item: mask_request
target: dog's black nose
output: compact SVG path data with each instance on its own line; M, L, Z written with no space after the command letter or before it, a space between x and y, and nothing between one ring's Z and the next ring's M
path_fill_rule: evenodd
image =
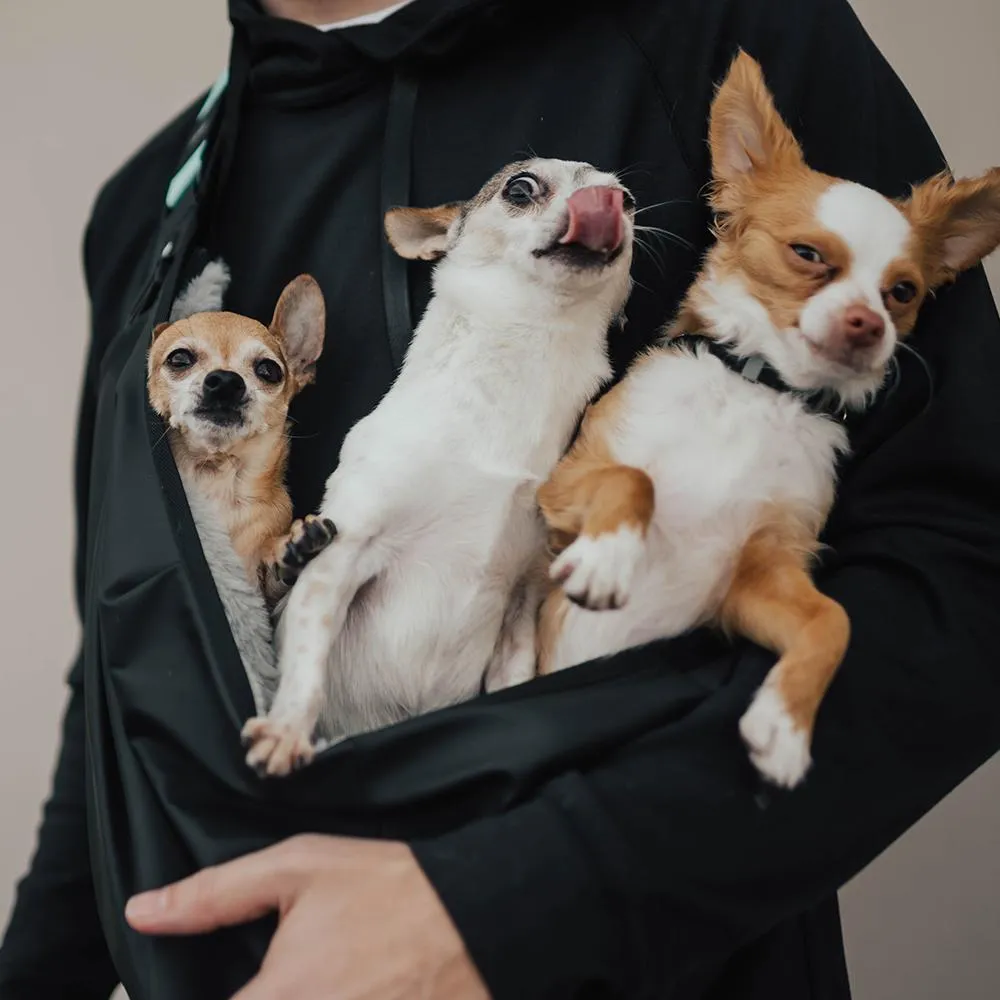
M225 370L216 370L206 374L203 385L203 395L206 402L222 405L232 406L242 402L246 395L246 386L242 377L236 372Z

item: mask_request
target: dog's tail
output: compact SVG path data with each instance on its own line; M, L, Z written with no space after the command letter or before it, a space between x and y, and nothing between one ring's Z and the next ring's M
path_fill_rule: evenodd
M174 302L169 318L171 323L198 313L219 311L222 307L224 294L230 282L230 270L221 258L208 263L201 273L194 277Z

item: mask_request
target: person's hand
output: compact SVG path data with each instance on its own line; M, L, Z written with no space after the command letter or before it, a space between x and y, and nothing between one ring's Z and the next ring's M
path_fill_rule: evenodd
M259 973L233 1000L404 1000L489 1000L489 995L453 923L407 845L401 843L303 835L130 900L125 912L128 921L137 931L150 934L193 934L250 921L277 910L280 922Z

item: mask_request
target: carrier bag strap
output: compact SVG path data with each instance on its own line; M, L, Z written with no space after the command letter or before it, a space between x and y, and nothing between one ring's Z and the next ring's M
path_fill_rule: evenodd
M207 211L226 182L233 162L242 100L249 71L247 49L235 28L229 65L219 76L209 90L196 116L194 127L181 152L177 167L166 188L162 213L145 280L129 314L130 322L152 307L154 321L165 318L183 263L199 229L206 220Z

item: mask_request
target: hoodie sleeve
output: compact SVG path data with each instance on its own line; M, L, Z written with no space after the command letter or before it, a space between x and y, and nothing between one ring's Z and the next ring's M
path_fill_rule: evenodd
M774 658L751 645L733 650L729 681L683 721L650 734L582 773L562 774L525 805L413 848L462 934L496 1000L612 995L673 997L697 971L722 965L742 945L833 893L1000 748L1000 513L1000 393L1000 323L984 273L978 268L927 305L912 343L926 364L904 353L897 388L860 424L826 537L834 551L817 580L822 588L845 606L852 620L852 647L820 713L813 750L816 763L804 785L791 792L766 791L756 781L738 736L738 721ZM896 194L940 168L941 155L926 122L843 0L786 3L748 2L703 4L704 16L691 12L696 44L672 54L664 26L637 20L629 29L646 52L675 116L672 124L707 177L702 148L711 92L738 44L761 59L785 116L803 139L813 165ZM639 653L669 666L669 644ZM701 85L689 83L696 64Z

